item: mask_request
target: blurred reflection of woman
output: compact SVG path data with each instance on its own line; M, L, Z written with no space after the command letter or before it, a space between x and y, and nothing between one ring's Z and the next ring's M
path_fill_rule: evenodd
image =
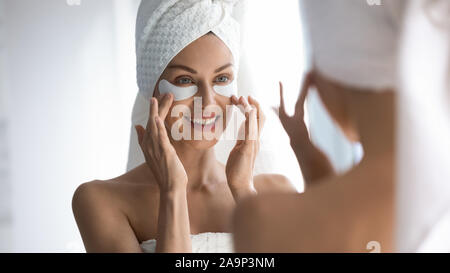
M168 0L164 1L143 1L139 9L137 28L137 72L140 95L151 101L149 118L145 129L141 124L136 126L139 144L147 162L118 177L104 181L94 181L82 184L76 191L73 198L73 210L87 252L229 252L233 250L231 239L231 215L236 203L244 198L258 193L278 191L296 191L282 175L253 175L253 167L259 144L258 139L265 118L257 101L252 98L236 97L235 85L239 62L239 25L230 14L236 1L224 0ZM218 141L217 136L211 139L206 137L205 131L221 134L220 128L226 129L227 106L241 106L245 113L244 134L230 153L226 167L216 160L213 148ZM173 137L173 127L190 133L180 140ZM176 109L185 109L178 115L172 115ZM196 98L201 98L202 105L195 104ZM200 132L199 140L193 136ZM193 116L198 110L201 116Z
M301 0L303 24L306 30L306 40L310 54L311 72L306 76L302 90L297 102L294 117L285 113L281 87L280 120L289 136L303 174L306 185L304 194L277 194L250 199L237 208L235 240L237 251L286 252L366 252L367 245L379 244L382 251L392 251L394 247L394 194L395 140L394 133L395 115L396 65L397 49L405 1L384 1L381 6L371 6L364 0L335 1L331 0ZM350 141L360 142L364 151L364 159L343 175L336 173L325 154L310 140L308 130L304 122L304 104L307 92L315 87L329 114Z

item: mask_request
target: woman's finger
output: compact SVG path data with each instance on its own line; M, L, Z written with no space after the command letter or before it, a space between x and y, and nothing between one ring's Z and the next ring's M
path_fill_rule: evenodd
M257 134L258 132L257 140L254 146L254 155L256 155L258 153L259 149L259 145L260 145L259 141L261 134L261 132L264 126L266 118L263 110L258 101L252 97L249 96L249 101L251 104L256 106L256 110L257 126Z
M257 138L259 134L258 133L257 109L249 103L247 99L244 97L240 97L239 101L240 103L244 108L246 120L245 133L245 140L248 144L251 141L255 141Z
M159 154L158 135L158 131L156 123L156 118L158 115L158 103L157 99L153 97L151 99L150 114L147 126L147 135L149 139L147 140L150 142L151 148L155 157L159 159L160 152Z
M135 127L138 134L138 138L139 144L143 153L146 159L146 161L151 161L151 158L153 158L155 154L155 149L151 137L148 133L145 128L140 125L135 126Z
M173 95L169 93L163 96L160 102L159 108L159 112L158 114L160 118L164 121L166 117L173 102Z
M162 148L163 152L168 152L171 146L171 144L169 138L167 134L167 131L164 125L164 123L160 117L156 117L156 122L158 130L159 142L160 147Z
M148 133L152 132L156 132L157 126L156 128L155 118L158 114L158 102L156 98L152 97L150 101L149 116L149 118L147 124L146 129Z
M245 120L242 124L239 130L239 134L238 138L237 145L249 138L249 125L250 127L249 120L249 115L251 111L254 107L251 106L248 102L245 97L241 96L238 100L234 95L231 99L231 101L234 105L238 107L241 112L245 116ZM254 125L257 127L257 124Z
M138 141L142 151L146 162L154 176L159 180L161 179L161 175L159 169L154 167L156 167L155 162L155 153L154 144L153 146L154 141L152 140L150 135L146 129L142 126L140 125L136 125L135 128L137 132L138 136ZM149 121L147 127L151 127L150 123ZM151 145L149 141L153 143Z
M239 104L243 109L245 117L245 127L244 138L247 143L250 140L255 140L257 136L252 134L256 131L252 131L253 127L253 126L257 126L257 124L253 123L250 113L251 114L254 107L251 106L245 97L241 96L239 99ZM257 134L257 129L256 132Z
M272 107L272 109L274 112L279 118L282 124L283 124L284 120L280 115L280 107Z
M284 96L284 91L282 82L280 80L279 84L280 90L279 89L280 97L279 115L279 116L282 121L283 121L283 119L287 117L287 114L285 109Z
M244 107L244 111L249 112L250 112L251 108L251 107L246 98L242 96L241 96L239 100L239 104L243 106Z
M154 164L152 164L152 156L153 152L148 148L152 148L147 145L146 136L147 138L147 136L145 128L140 125L136 125L135 127L138 137L138 139L139 145L142 151L146 161L151 169L152 169L152 172L156 174L156 172L153 167Z
M248 100L249 104L256 107L257 113L257 117L259 118L262 113L260 105L258 101L251 96L248 96Z
M257 117L258 125L257 123L258 129L258 138L260 134L265 122L265 116L259 103L257 100L250 96L249 95L248 100L250 104L255 106L256 108L257 113Z
M254 141L258 139L257 138L258 134L257 117L257 112L256 108L252 108L246 115L245 128L245 143L255 142Z
M295 115L298 116L303 117L304 115L304 106L308 92L312 83L313 72L308 72L305 76L299 95L298 99L295 106Z
M250 111L250 108L248 107L251 107L248 102L245 98L246 97L241 96L238 100L237 98L233 100L233 97L231 100L232 104L238 107L241 112L241 113L245 115L245 113Z
M238 103L238 98L234 95L232 95L230 99L232 104L235 105L239 104Z
M135 128L137 134L138 140L139 145L142 145L144 139L145 133L145 128L144 128L140 125L136 125Z

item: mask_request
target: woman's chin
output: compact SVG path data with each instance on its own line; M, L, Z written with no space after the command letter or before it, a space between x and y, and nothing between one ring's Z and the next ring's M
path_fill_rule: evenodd
M197 150L204 150L212 148L218 143L218 140L214 138L215 139L210 140L206 139L196 140L191 140L185 141L185 143Z

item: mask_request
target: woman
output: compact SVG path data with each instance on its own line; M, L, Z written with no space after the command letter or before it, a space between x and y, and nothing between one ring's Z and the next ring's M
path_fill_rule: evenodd
M136 126L140 146L147 162L120 176L106 181L94 181L82 184L76 191L73 198L73 210L87 252L218 252L232 251L230 218L236 203L247 196L271 191L295 191L285 177L278 175L259 175L254 177L252 173L254 161L258 151L258 139L264 120L258 102L252 98L226 96L224 90L232 88L237 75L239 55L237 46L239 35L237 24L230 15L233 1L187 0L168 0L157 4L153 1L142 1L138 16L146 17L137 20L146 22L143 33L137 41L137 73L140 92L151 101L150 116L146 127ZM226 118L227 108L233 105L245 110L244 138L236 142L225 167L216 160L213 149L223 128L227 126ZM177 130L188 133L178 140ZM213 132L216 137L206 138L208 132ZM200 113L200 117L186 113ZM200 97L201 105L195 103Z
M302 195L292 194L277 194L251 199L241 204L236 213L236 229L234 238L237 251L264 252L367 252L368 248L377 251L393 251L394 247L394 183L395 139L394 135L396 74L396 51L404 6L404 1L385 2L381 7L375 8L360 0L335 1L331 0L302 0L301 5L313 67L305 79L301 94L297 102L294 116L288 116L284 109L282 86L280 86L280 119L291 140L291 145L296 155L306 183L306 190ZM303 109L308 90L315 87L329 114L349 140L361 142L364 152L363 160L343 175L336 173L326 156L311 141L304 120Z

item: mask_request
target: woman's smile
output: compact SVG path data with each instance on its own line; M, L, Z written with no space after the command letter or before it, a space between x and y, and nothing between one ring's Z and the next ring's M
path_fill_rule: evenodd
M196 118L192 119L189 115L185 115L183 116L186 120L190 122L192 127L195 129L214 131L216 122L220 119L221 115L215 116L214 112L211 115L207 117L203 116L202 118Z

